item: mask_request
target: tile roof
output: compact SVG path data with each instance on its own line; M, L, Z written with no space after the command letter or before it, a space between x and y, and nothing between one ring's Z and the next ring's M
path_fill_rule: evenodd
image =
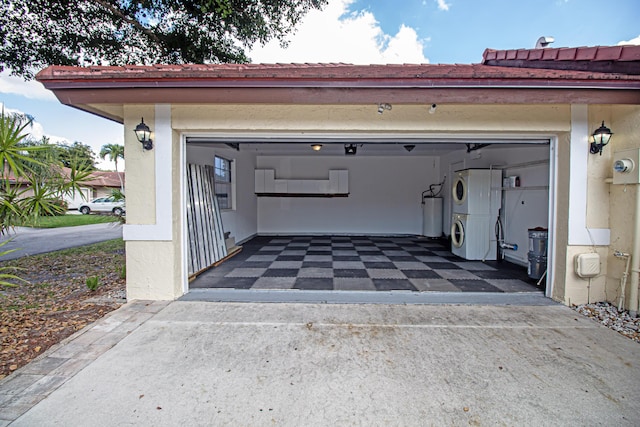
M50 66L35 76L46 88L52 90L61 102L122 123L122 111L101 107L108 104L121 105L140 102L142 98L147 103L201 103L304 104L365 103L378 102L382 99L397 103L422 103L425 98L438 99L440 103L559 103L640 104L640 72L627 72L631 68L640 66L640 61L635 59L639 47L618 46L609 48L539 49L501 51L486 49L483 64L387 64L357 65L341 63L265 64L162 64L146 66L92 66L86 67ZM612 64L622 64L623 70L611 69ZM618 60L594 60L613 57ZM574 58L595 58L588 61Z
M236 87L321 86L351 86L355 87L396 85L403 86L426 86L470 82L474 85L485 83L490 86L492 81L512 81L517 85L525 81L546 81L545 86L557 81L564 85L569 81L581 82L639 80L637 76L619 75L613 76L609 73L588 72L577 70L557 70L476 64L405 64L367 65L333 64L197 64L105 67L101 66L87 67L51 66L39 72L36 79L50 89L92 87ZM488 51L485 56L506 57L507 51ZM543 52L532 52L533 58ZM509 56L518 55L514 50Z
M96 170L92 172L88 180L84 181L80 186L97 187L103 187L120 188L120 180L117 174L121 175L123 183L125 182L125 172L101 171ZM15 184L29 184L29 180L23 177L19 177L17 180L12 170L5 168L5 178L9 180L10 183ZM68 177L71 171L71 170L63 166L62 171Z
M90 175L91 179L82 184L86 186L97 187L103 187L120 188L120 180L118 177L118 173L122 178L122 182L125 182L125 172L101 171L95 171Z
M573 47L503 50L486 49L483 54L483 60L481 64L523 68L538 68L601 72L610 73L633 74L640 74L640 45L623 45L617 46Z

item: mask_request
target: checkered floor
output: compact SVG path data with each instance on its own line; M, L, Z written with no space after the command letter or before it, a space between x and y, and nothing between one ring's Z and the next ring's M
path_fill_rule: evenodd
M525 268L506 263L468 261L453 255L437 241L419 237L331 236L291 236L283 237L261 236L244 243L242 252L218 266L202 274L189 284L192 288L279 289L373 291L405 290L412 291L487 292L537 292L541 290L528 276Z

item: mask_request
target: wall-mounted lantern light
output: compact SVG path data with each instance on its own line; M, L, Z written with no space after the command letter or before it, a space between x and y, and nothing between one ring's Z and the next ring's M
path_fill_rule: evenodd
M590 153L595 154L599 153L601 155L604 146L608 144L613 133L609 128L604 125L604 121L602 121L602 125L597 129L593 133L590 139L591 144L590 147Z
M150 137L151 131L149 127L144 123L143 117L140 122L136 127L134 131L138 140L142 145L144 150L149 150L153 148L153 143Z

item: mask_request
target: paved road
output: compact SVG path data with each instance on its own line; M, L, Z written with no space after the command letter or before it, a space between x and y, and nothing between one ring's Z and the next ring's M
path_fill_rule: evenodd
M37 229L21 227L17 227L7 235L0 237L0 241L11 240L8 244L0 248L0 251L11 249L17 250L0 258L1 261L14 259L26 256L44 253L86 245L122 237L122 225L118 223L105 223L82 226L57 228L51 229Z

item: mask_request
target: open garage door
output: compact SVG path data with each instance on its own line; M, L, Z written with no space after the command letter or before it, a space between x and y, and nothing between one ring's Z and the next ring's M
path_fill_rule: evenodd
M192 287L236 288L251 289L257 284L264 289L311 289L315 286L324 290L394 290L379 280L401 279L398 290L466 292L523 292L523 282L534 292L542 291L528 276L528 229L537 227L549 229L550 195L550 148L548 139L508 139L490 141L469 137L426 141L415 138L379 138L375 140L365 136L348 140L318 136L288 141L284 138L231 138L225 136L187 138L187 159L212 162L216 155L232 159L235 167L234 186L236 206L221 213L226 229L245 245L242 261L237 257L208 272L209 284L203 279L192 283ZM500 192L501 239L512 249L503 249L505 263L499 263L495 256L470 259L452 253L450 242L454 208L452 197L453 176L456 171L470 168L499 170L500 180L491 189ZM348 196L337 197L274 193L265 197L256 193L256 170L272 170L276 180L329 180L331 170L348 170ZM423 224L422 194L431 185L444 180L441 239L429 239L422 236ZM487 239L495 241L498 216L489 213ZM300 275L322 275L299 281L304 287L295 287ZM398 241L370 242L371 238L390 238ZM365 254L366 247L375 247L381 253ZM519 186L510 184L518 176ZM335 284L329 289L327 279ZM356 277L335 277L349 274ZM331 249L331 254L319 253ZM355 154L347 152L355 147Z

